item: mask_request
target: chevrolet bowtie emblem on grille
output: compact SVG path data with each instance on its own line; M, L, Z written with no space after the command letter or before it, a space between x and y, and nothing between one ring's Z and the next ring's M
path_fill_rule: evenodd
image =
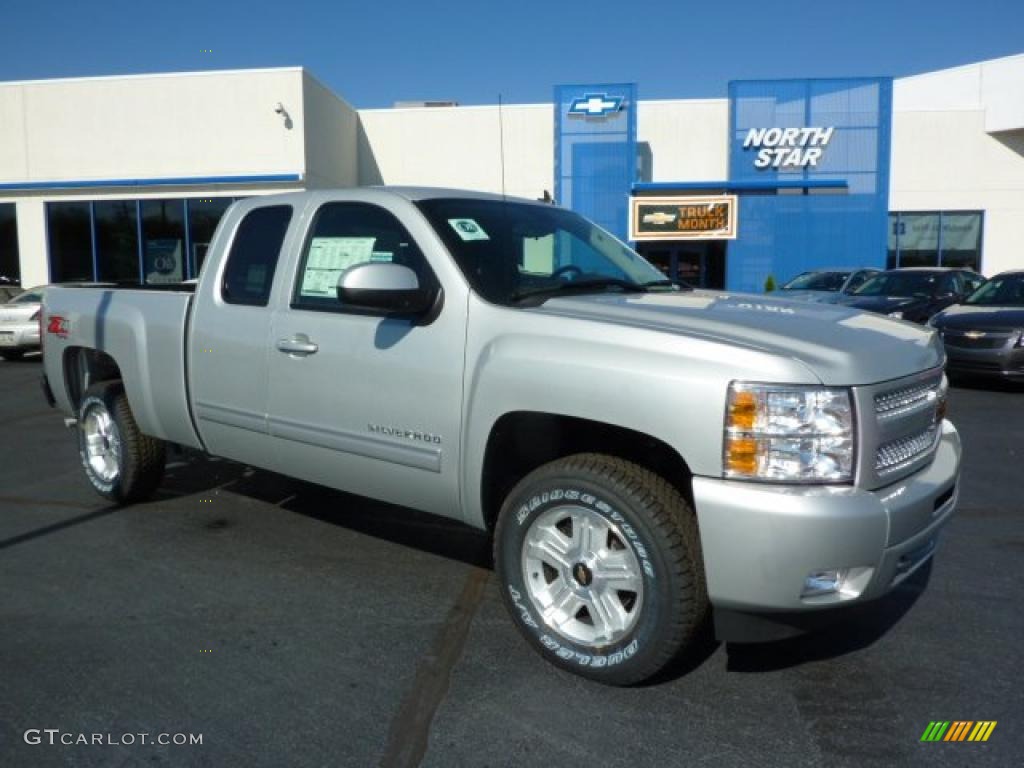
M574 99L568 110L568 115L581 115L587 117L603 117L620 110L623 100L622 96L610 96L606 94L586 94L582 97Z
M973 339L978 339L983 337L987 334L983 331L966 331L964 335L968 338Z
M662 225L670 223L676 220L677 216L675 215L662 212L646 213L642 218L643 223L659 225Z

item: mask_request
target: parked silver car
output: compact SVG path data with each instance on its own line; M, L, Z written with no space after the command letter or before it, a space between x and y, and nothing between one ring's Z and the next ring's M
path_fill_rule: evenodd
M878 274L879 270L871 268L854 269L850 268L840 268L802 272L780 287L778 296L782 298L795 299L823 303L837 303L841 297L851 294L872 276Z
M969 296L962 304L951 306L932 317L928 324L938 330L944 341L950 374L974 375L1019 381L1024 381L1024 270L998 274Z
M40 286L21 292L7 303L0 306L0 357L6 360L20 359L27 352L38 350L40 346L39 317L46 286Z

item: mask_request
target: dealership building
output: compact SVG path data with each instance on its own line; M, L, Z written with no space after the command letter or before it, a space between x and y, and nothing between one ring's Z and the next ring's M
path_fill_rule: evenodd
M810 268L864 266L968 266L989 275L1024 266L1024 54L908 77L733 81L722 99L640 100L641 83L555 85L550 104L467 106L427 102L388 109L356 110L302 68L181 73L0 83L0 276L27 286L64 281L173 282L198 275L213 229L228 204L240 197L306 189L382 184L465 188L554 201L582 213L634 245L667 274L709 287L761 291L769 275L779 282Z

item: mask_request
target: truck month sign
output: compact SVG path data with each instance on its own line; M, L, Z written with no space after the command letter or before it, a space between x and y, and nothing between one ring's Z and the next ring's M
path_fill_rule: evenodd
M657 198L647 197L635 197L631 199L630 222L630 239L635 241L658 240L692 240L735 239L737 232L737 199L735 195L702 197L686 196Z

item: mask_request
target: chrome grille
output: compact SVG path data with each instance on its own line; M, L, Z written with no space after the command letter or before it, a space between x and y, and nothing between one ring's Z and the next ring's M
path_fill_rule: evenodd
M876 454L875 469L880 475L890 473L906 466L913 462L923 454L931 450L935 445L938 432L938 424L933 424L922 432L914 436L900 438L886 443L879 447Z
M874 397L876 414L880 420L888 420L922 408L936 401L941 381L928 382L877 394Z
M945 383L942 368L934 368L924 372L878 384L854 388L854 395L861 418L858 429L860 441L858 470L856 484L869 488L879 488L890 484L924 467L931 459L941 436L941 427L938 418L939 406L945 396Z

